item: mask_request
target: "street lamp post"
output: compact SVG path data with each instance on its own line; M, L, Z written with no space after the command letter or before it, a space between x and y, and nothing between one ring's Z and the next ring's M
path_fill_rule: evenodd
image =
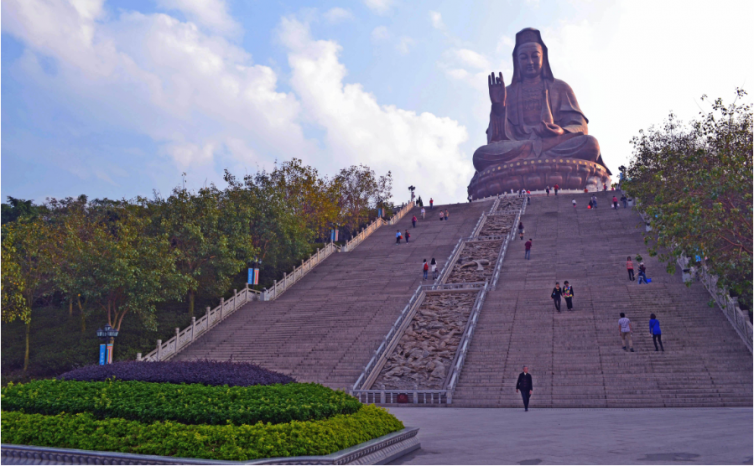
M415 200L414 199L414 190L416 189L415 186L412 185L407 188L410 190L411 194L411 201Z
M108 364L112 364L113 356L113 346L115 337L117 337L119 332L108 324L106 324L104 328L98 328L96 332L97 336L103 343L100 344L99 363L101 365Z

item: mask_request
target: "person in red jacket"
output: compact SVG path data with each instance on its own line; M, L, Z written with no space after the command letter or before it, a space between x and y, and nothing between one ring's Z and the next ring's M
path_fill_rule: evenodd
M554 195L556 196L558 195L558 191L560 188L558 184L555 184L554 187Z
M415 215L412 218L413 229L414 228L416 227L417 218Z
M434 204L433 198L430 198L430 202L429 200L430 205L430 209L433 209L433 202Z
M410 234L408 229L406 229L405 234L405 239L406 243L408 243L410 238Z
M423 266L423 279L426 280L428 279L429 264L427 263L426 259L424 259Z
M531 238L524 244L525 248L525 259L528 260L530 259L530 255L532 244L532 240Z
M618 206L618 198L615 196L614 195L612 199L613 203L613 208L617 210Z

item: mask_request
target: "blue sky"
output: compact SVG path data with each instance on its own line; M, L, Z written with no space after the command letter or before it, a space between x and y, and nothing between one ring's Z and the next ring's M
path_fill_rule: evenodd
M2 195L35 199L71 196L126 198L169 192L186 175L187 188L197 188L209 182L221 185L224 168L240 176L297 156L329 176L344 166L365 163L380 173L393 171L395 200L405 199L409 183L439 202L463 201L472 172L471 155L484 142L489 110L485 76L492 70L502 71L508 84L512 71L511 55L514 33L525 27L539 28L548 46L554 75L571 85L602 149L603 158L613 172L631 156L630 138L643 128L661 122L671 109L687 121L707 106L698 100L702 94L730 99L735 88L754 80L750 26L754 2L569 1L459 2L378 0L277 2L206 0L103 1L3 0L2 13Z

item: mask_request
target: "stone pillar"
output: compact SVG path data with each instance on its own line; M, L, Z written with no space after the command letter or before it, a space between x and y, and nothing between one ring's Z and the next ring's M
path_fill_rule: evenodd
M221 298L220 309L220 320L222 320L224 316L224 305L225 303L224 298L225 297Z
M179 340L180 328L176 327L175 330L175 336L176 340L175 349L176 353L177 353L179 346Z
M142 361L142 353L137 353L137 357L136 360L138 361Z
M157 342L157 361L161 361L162 359L162 352L161 348L162 344L162 340L158 339Z
M192 317L191 332L191 340L192 342L195 338L195 331L196 321L196 317Z
M238 293L237 289L234 289L233 304L233 310L235 311L237 308L238 307L237 302L237 297Z

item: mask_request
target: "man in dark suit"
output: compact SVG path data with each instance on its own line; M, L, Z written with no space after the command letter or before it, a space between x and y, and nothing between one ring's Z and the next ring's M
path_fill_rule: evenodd
M519 375L516 387L516 391L517 393L521 390L525 411L528 411L529 400L531 395L533 391L533 383L531 374L528 373L528 367L524 365L523 372Z

